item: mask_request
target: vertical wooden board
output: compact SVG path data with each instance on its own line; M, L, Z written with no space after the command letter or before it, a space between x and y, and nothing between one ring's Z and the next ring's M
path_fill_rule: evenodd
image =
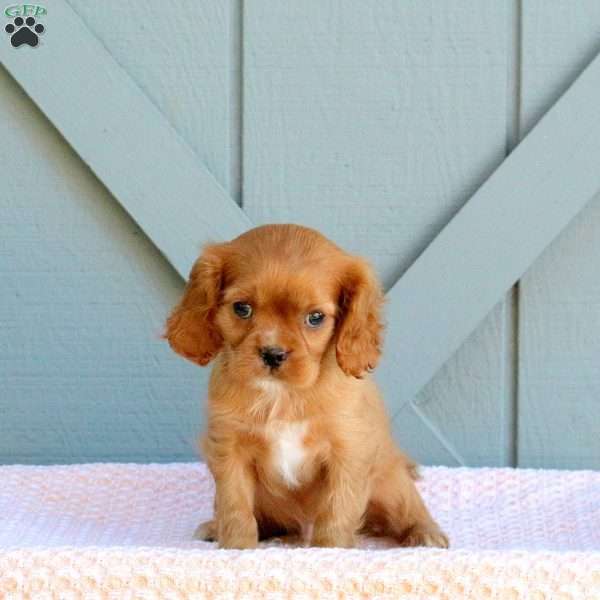
M520 466L568 468L600 468L600 262L600 196L596 196L590 203L544 253L523 278L520 285L519 329L519 359L518 461ZM591 59L600 52L600 4L591 0L573 3L556 0L524 0L523 7L522 85L521 130L527 132L565 90Z
M147 239L4 70L0 70L0 103L2 144L0 148L0 322L0 462L41 463L110 460L143 462L197 459L196 437L202 425L202 408L208 373L175 356L160 337L165 317L182 292L183 283ZM236 155L230 124L230 90L237 74L231 70L230 3L215 2L177 2L165 15L163 4L147 11L148 5L134 2L122 7L73 2L88 24L167 117L226 187L234 187L230 157Z
M160 337L165 316L181 292L182 282L153 246L5 72L0 70L1 147L0 164L2 192L0 196L0 359L0 462L41 463L109 460L134 461L192 459L195 455L195 436L199 426L203 381L200 371L176 357Z
M318 228L348 250L372 258L387 287L399 277L505 156L507 138L509 37L509 3L453 2L397 2L321 1L275 3L257 0L244 6L244 208L254 222L297 222ZM467 463L506 463L505 312L501 306L417 399L422 411L449 439ZM412 442L421 436L399 420L395 427L401 444L404 436L420 460L453 462L442 454ZM448 420L449 413L462 415L456 420Z
M176 130L193 149L221 185L231 192L233 183L229 157L236 154L237 138L230 129L237 123L231 114L232 106L230 92L239 76L238 66L234 60L236 0L173 0L166 4L157 0L131 0L125 3L89 2L85 0L68 0L73 8L119 63L167 118Z

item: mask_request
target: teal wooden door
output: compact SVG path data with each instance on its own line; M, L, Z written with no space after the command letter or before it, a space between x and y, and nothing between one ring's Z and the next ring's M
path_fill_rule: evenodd
M389 290L386 358L378 374L399 443L424 463L600 468L597 308L600 290L595 258L598 234L593 200L600 187L600 121L594 111L600 96L600 62L596 59L600 13L594 3L538 2L374 2L313 0L298 2L179 0L168 4L135 0L124 5L57 1L48 6L39 47L0 46L0 105L2 109L0 319L3 335L0 347L0 459L4 462L72 462L94 460L193 460L207 373L174 357L159 338L163 321L203 241L230 238L254 224L292 221L316 227L349 250L371 258Z

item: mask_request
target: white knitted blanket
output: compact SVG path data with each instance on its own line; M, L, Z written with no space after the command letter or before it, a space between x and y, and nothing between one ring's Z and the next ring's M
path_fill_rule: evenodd
M396 548L388 541L364 539L356 550L295 548L273 541L254 551L217 550L214 544L192 540L195 525L211 516L213 482L204 464L135 465L129 464L92 464L86 465L40 467L0 466L0 598L120 599L139 598L334 598L521 599L545 600L600 599L600 472L583 471L571 472L502 469L424 468L420 487L431 510L451 538L452 550Z

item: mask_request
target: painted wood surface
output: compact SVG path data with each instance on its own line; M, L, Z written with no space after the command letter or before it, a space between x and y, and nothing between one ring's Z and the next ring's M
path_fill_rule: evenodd
M43 463L118 460L122 461L181 460L191 457L200 420L199 402L205 383L195 368L176 359L159 338L165 314L181 292L181 281L137 226L118 205L3 69L0 73L0 136L0 162L4 174L0 199L0 387L0 462Z
M0 462L42 463L108 460L143 461L194 460L197 456L196 439L201 427L208 372L177 358L160 338L165 316L182 292L183 282L151 242L2 68L0 70L0 282ZM146 11L147 2L128 2L129 15L99 3L72 3L92 31L162 113L155 122L168 120L198 156L193 157L194 169L208 163L222 186L235 189L230 161L237 151L232 145L230 106L231 49L230 44L230 9L220 0L198 3L181 0L171 3L173 14L167 23L161 10ZM46 72L33 61L51 49L61 34L60 19L50 6L44 47L12 49L51 86L65 68L55 63L45 64ZM184 220L191 215L177 213L174 194L160 200L159 207ZM196 251L209 232L195 228L195 241L186 240L185 253ZM207 217L202 196L191 197L203 218ZM92 114L84 104L71 107L89 121ZM102 144L101 151L118 159L117 149ZM143 21L130 19L131 14L144 15ZM172 192L186 191L174 182ZM135 116L136 104L125 108ZM135 154L144 145L135 144Z
M391 330L393 349L401 358L400 340L408 335L410 339L423 338L421 361L413 359L411 375L398 377L398 384L411 391L418 389L428 378L436 360L442 362L448 347L461 343L465 331L472 328L485 306L493 307L499 291L512 285L549 243L578 213L600 188L600 171L597 167L597 158L600 154L600 117L592 101L600 88L600 57L597 57L488 180L395 285L389 295L398 312ZM423 311L430 313L432 325L431 332L424 328ZM443 335L445 340L436 346L432 340Z
M521 466L563 468L567 467L600 468L600 198L597 193L585 208L524 276L520 284L519 325L519 364L518 461ZM522 99L522 131L527 132L600 51L600 4L592 0L574 3L541 0L525 0L523 18ZM581 180L573 173L565 178L564 187L573 195L578 193ZM589 148L591 168L600 171L600 153ZM599 101L590 97L587 111L598 113ZM581 114L577 117L586 128L587 115ZM590 130L590 135L600 136L599 132ZM553 144L556 152L562 144Z
M507 81L508 15L505 3L457 2L291 2L273 3L265 0L245 3L244 36L244 208L255 223L294 221L318 228L348 250L371 258L388 287L404 272L505 156L507 128ZM501 304L418 398L420 414L401 415L396 423L399 442L421 459L436 463L506 464L505 309ZM390 410L396 413L400 405L420 391L411 383L407 389L399 380L411 380L412 352L419 354L422 340L412 334L393 337L386 343L387 363L398 375L389 379L389 368L382 380ZM388 306L388 321L393 330L404 301L398 298ZM405 347L397 361L396 343ZM419 325L429 327L420 314Z
M512 300L502 302L502 294L568 218L564 199L582 203L598 189L591 168L598 142L584 136L584 117L590 138L598 124L581 81L575 98L534 140L526 142L460 212L466 202L514 144L594 53L592 20L586 10L565 11L562 3L524 2L521 28L516 3L446 2L250 2L232 2L177 0L164 15L164 4L136 0L120 7L74 0L57 4L48 17L44 45L38 49L1 47L0 56L108 188L104 188L3 70L0 74L3 146L0 232L0 326L8 333L0 339L0 378L9 394L0 394L1 462L71 462L81 460L192 460L207 372L177 359L156 336L182 284L152 243L184 274L205 239L230 237L250 223L224 192L241 202L254 222L295 221L315 226L347 248L371 258L388 286L404 275L391 293L386 361L378 375L393 413L398 440L423 462L453 464L512 464L517 452L522 464L600 467L594 439L597 346L593 326L588 336L572 333L594 323L597 289L595 228L583 220L559 247L588 258L574 276L560 252L543 256L522 282L517 333ZM77 31L78 59L59 31ZM570 295L551 282L557 272L572 282ZM527 230L522 217L540 210L535 226ZM562 432L561 420L569 424L563 445L551 447ZM548 390L559 380L561 390L544 405ZM556 14L541 28L535 12ZM600 90L596 68L586 85ZM137 221L138 225L117 206L110 190ZM547 317L562 325L547 335ZM561 39L548 61L542 51ZM63 66L66 54L74 64L67 75ZM514 228L507 217L510 207L518 218ZM150 186L152 203L140 192ZM455 214L457 218L428 246ZM515 333L522 334L515 357Z
M219 240L237 235L250 226L249 221L205 167L191 148L98 39L93 36L75 11L63 0L55 0L49 13L42 46L31 50L36 52L33 59L29 47L14 48L8 43L0 44L0 60L85 162L132 216L182 276L187 276L202 240L208 238ZM226 10L213 3L198 5L187 2L175 21L204 23L214 47L197 54L201 63L218 54L222 65L229 60L228 31L225 18ZM143 56L142 46L135 46L137 38L152 37L159 48L165 45L164 37L174 25L164 26L162 10L155 10L153 14L158 23L153 29L136 19L127 29L138 35L125 37L134 56ZM177 66L188 51L195 57L195 44L183 37L173 36L177 42L170 41L170 55ZM204 100L212 105L215 92L227 99L228 80L212 81L208 76ZM110 9L110 13L100 10L98 21L110 14L111 26L119 21L120 11ZM135 7L132 2L126 7L130 14ZM223 32L221 37L215 36L214 27ZM140 14L150 15L146 5ZM191 37L200 36L198 29ZM201 110L201 105L192 110Z

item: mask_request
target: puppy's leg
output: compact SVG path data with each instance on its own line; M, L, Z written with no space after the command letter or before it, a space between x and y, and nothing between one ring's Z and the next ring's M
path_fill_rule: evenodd
M297 536L297 534L291 532L283 526L263 517L257 519L258 525L258 537L259 541L267 540L273 538L286 538L292 536ZM202 523L196 528L193 536L195 539L212 542L217 541L218 533L218 528L216 519L212 519ZM216 513L216 502L215 504L215 515Z
M253 473L247 464L239 458L229 458L227 468L221 470L215 477L216 485L216 499L215 503L217 540L220 548L232 548L243 549L256 547L258 543L258 528L256 519L254 515L254 503L255 483Z
M369 495L367 475L358 463L353 467L349 465L338 465L334 464L329 466L326 478L322 507L314 523L312 545L316 546L352 548L355 544L355 534L360 529L365 512Z
M447 548L449 544L448 538L433 519L425 505L415 485L416 473L415 466L402 456L398 456L388 467L382 470L382 475L376 479L367 511L364 532L395 537L404 546L425 546Z

